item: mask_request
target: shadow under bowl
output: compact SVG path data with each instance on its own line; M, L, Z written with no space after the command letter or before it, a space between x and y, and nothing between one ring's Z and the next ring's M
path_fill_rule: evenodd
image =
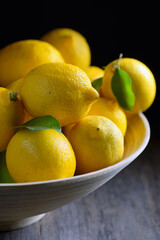
M75 176L70 178L55 180L37 182L21 183L0 184L0 230L3 231L11 230L21 228L29 225L39 220L43 217L45 213L53 210L71 202L79 198L81 198L97 189L98 188L108 181L133 161L133 160L137 158L146 147L149 141L150 135L150 127L148 121L144 115L141 113L134 116L128 120L128 124L127 131L125 137L125 148L124 155L122 160L116 164L100 170L85 174Z

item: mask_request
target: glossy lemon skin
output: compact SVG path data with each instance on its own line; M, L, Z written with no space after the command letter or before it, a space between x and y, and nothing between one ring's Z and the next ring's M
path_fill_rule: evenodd
M1 152L6 149L7 146L9 142L12 137L16 132L16 131L15 127L20 125L23 123L24 117L24 109L22 104L18 98L17 99L16 101L11 101L10 98L10 93L11 91L5 88L0 87L0 152Z
M51 62L64 62L64 60L62 56L59 51L50 44L46 42L38 40L21 40L23 41L18 41L10 44L6 46L0 50L0 86L4 86L5 87L14 81L23 77L32 69L35 67L44 63Z
M68 28L59 28L52 30L44 35L41 39L52 44L55 48L59 50L63 57L66 63L69 63L78 66L83 69L84 69L90 65L91 61L91 51L88 43L86 39L83 35L76 31L72 29Z
M93 102L97 100L99 96L96 90L92 87L89 79L85 72L78 67L70 64L62 63L47 63L49 64L44 64L34 69L28 74L24 77L21 90L20 95L25 107L31 116L35 117L45 115L51 115L57 119L60 122L61 126L64 126L78 121L87 115Z
M40 181L72 177L74 174L76 166L76 162L74 153L72 148L69 142L63 134L58 132L54 129L50 129L39 131L32 131L24 128L18 131L13 137L9 143L7 148L6 157L7 166L10 173L15 182L29 182Z
M18 93L19 95L22 84L23 78L19 78L21 79L18 79L8 85L7 85L6 89L7 88Z
M120 61L120 68L127 72L129 75L132 81L132 89L135 95L135 104L133 108L130 112L133 113L143 112L147 110L150 107L154 100L156 93L156 84L155 79L150 69L143 63L138 60L131 58L122 58ZM116 99L112 91L111 86L111 82L113 75L115 71L115 67L113 66L117 65L117 60L114 61L107 65L103 79L103 83L101 88L101 92L102 96L112 99Z
M88 114L89 115L94 115L103 116L108 118L114 122L114 123L119 127L124 137L126 132L127 126L127 119L125 114L123 110L119 105L117 102L117 101L104 98L100 97L92 106Z
M21 78L13 82L7 86L7 89L9 89L17 93L18 93L19 100L20 98L19 94L20 92L23 80L23 78ZM24 109L24 119L22 124L32 119L34 118L29 114L25 108Z
M71 128L67 136L72 146L76 156L77 165L76 172L77 174L81 174L90 172L98 170L109 166L119 162L122 158L124 150L124 141L123 136L119 128L110 120L105 117L99 116L87 116L80 121Z
M90 78L91 82L92 82L97 79L100 78L102 78L104 75L104 70L96 66L90 66L86 68L85 71L89 78Z

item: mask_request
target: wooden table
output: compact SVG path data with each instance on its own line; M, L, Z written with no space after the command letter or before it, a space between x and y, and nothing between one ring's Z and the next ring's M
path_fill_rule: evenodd
M61 208L49 213L40 221L28 227L19 230L8 232L0 232L0 240L82 240L160 240L160 149L159 151L160 141L156 135L152 136L149 144L144 152L130 165L110 181L94 192L83 198Z

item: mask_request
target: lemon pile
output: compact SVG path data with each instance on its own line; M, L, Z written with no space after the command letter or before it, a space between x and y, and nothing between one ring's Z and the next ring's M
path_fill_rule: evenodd
M154 100L156 92L156 85L154 77L149 68L141 62L135 59L129 58L120 58L110 63L103 69L97 66L91 66L91 51L89 45L84 36L72 29L62 28L58 28L47 33L39 40L30 39L18 41L10 44L0 50L0 163L0 182L24 182L41 181L71 177L77 174L82 174L101 169L117 163L122 159L124 151L124 140L127 129L127 122L129 117L149 108Z

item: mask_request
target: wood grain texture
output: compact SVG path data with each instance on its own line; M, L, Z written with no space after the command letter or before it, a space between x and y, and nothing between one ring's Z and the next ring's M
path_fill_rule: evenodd
M160 152L160 140L155 138L152 136L149 144L146 150L130 165L111 180L97 190L85 197L81 199L46 214L46 216L40 221L28 227L14 231L8 232L0 232L0 240L26 240L30 239L39 240L91 240L136 240L156 240L160 239L160 158L159 160Z

